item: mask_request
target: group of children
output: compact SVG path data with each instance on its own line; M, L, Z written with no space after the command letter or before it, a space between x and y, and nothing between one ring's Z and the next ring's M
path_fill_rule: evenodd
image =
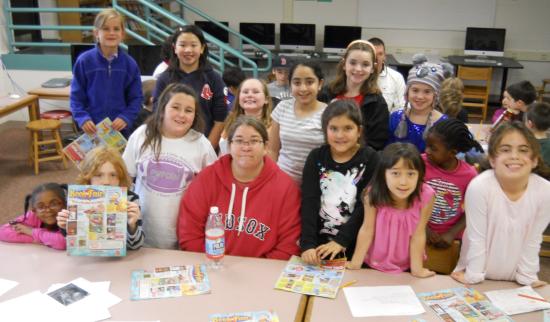
M233 85L232 105L228 116L223 79L207 62L208 48L201 30L194 26L179 27L169 39L171 51L166 69L158 78L152 97L153 107L145 123L130 133L142 100L139 72L134 61L118 47L124 36L124 19L115 11L109 8L98 15L94 24L97 46L77 59L71 90L71 108L80 127L88 134L94 133L96 123L107 117L114 119L113 127L130 137L122 157L114 150L99 148L86 156L77 183L134 187L128 210L128 247L186 248L177 231L183 209L194 201L183 195L196 175L217 161L216 149L229 161L234 155L228 147L241 148L239 158L256 157L245 153L255 145L266 144L263 150L301 189L301 256L306 263L319 264L321 259L347 256L349 269L368 267L391 273L410 271L414 276L429 277L436 273L424 267L426 244L439 248L447 248L456 240L462 240L460 259L452 277L463 283L476 283L486 279L513 280L525 285L540 286L538 253L543 232L550 220L550 213L544 212L550 201L550 184L547 180L550 144L545 132L550 126L550 105L535 102L527 82L510 85L504 95L503 105L505 109L491 134L488 150L490 169L478 175L476 169L457 156L472 150L484 151L460 118L460 104L440 95L441 86L455 91L462 85L451 78L442 66L420 61L410 70L405 91L405 106L391 113L378 86L377 49L372 43L360 39L350 43L340 63L334 80L326 85L321 67L313 61L299 61L282 71L281 62L276 66L275 83L268 87L262 80L250 78ZM67 218L65 189L60 185L49 183L36 188L26 200L24 215L0 228L0 240L15 242L38 242L60 250L65 248L64 231ZM261 140L234 143L235 122L242 122L243 117L255 118L267 130ZM247 220L245 211L246 191L256 183L229 180L225 183L244 191L240 222ZM290 95L270 92L275 85L283 85L283 77L288 77ZM512 121L525 113L525 124ZM194 198L201 198L200 190L194 189ZM273 107L272 95L276 95L279 103ZM225 219L235 216L229 209Z

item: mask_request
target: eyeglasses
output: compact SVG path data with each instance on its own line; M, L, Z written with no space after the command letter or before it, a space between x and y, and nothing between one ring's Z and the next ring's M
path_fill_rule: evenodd
M436 73L437 71L438 70L434 67L431 67L424 66L420 67L417 67L416 76L420 78L423 78L427 76L431 73Z
M255 139L253 139L248 141L240 139L234 139L236 140L231 140L231 143L237 146L248 146L255 147L261 144L265 142L263 140Z
M36 210L42 212L47 210L48 209L52 210L53 209L60 209L62 206L62 202L58 200L52 200L48 205L41 203L37 204L35 207Z

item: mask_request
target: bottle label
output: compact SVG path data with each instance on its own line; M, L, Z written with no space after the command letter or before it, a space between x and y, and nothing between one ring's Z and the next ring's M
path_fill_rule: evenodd
M206 233L205 244L205 251L207 258L212 259L220 259L224 256L225 248L225 241L222 229L215 229L216 231L210 232L210 231Z

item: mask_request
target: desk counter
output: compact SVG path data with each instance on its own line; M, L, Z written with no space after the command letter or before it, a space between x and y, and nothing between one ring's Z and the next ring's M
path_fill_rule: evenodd
M64 252L51 249L41 245L0 243L0 277L19 282L19 285L0 297L1 302L30 292L37 289L44 293L52 283L65 283L81 276L93 282L104 281L111 281L110 291L122 299L120 303L110 308L113 320L121 320L202 321L208 321L209 314L274 309L282 321L302 321L302 315L305 309L306 297L299 294L275 290L274 285L280 273L286 265L286 261L228 256L224 259L224 268L220 271L208 271L212 289L211 294L162 299L134 301L129 300L130 292L131 271L138 269L150 270L162 266L191 264L205 262L205 254L179 251L144 248L137 251L130 251L125 258L70 257Z
M38 119L39 112L38 99L37 95L28 95L18 98L12 98L7 96L3 97L0 97L0 117L7 115L16 111L23 108L28 107L29 119L31 121Z
M413 289L415 293L433 291L449 288L465 286L453 280L450 276L442 275L437 275L433 277L422 279L413 277L410 273L392 274L384 273L370 269L363 269L361 270L346 270L343 282L344 283L354 280L358 281L352 286L381 286L410 285ZM305 321L320 322L336 321L343 322L371 321L382 322L396 322L403 321L410 322L414 316L399 316L383 317L361 318L353 318L342 290L340 290L336 299L329 299L318 297L312 297L309 301ZM475 289L482 292L499 289L516 288L521 286L511 282L486 281L480 284L471 286ZM543 321L543 315L542 311L539 311L530 313L512 316L514 321ZM442 321L431 309L424 305L426 312L419 316L417 316L427 321ZM535 290L547 299L550 295L550 285Z
M68 87L60 88L47 88L41 87L30 90L28 93L39 97L39 99L63 100L69 100L70 94L70 86L66 86Z

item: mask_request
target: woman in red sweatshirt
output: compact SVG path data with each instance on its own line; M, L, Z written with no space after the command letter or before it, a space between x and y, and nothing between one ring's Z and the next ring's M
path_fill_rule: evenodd
M177 232L179 244L182 250L205 252L205 226L210 207L216 205L224 216L225 228L225 253L229 255L283 259L287 259L292 255L299 255L299 248L297 242L301 232L300 205L301 199L299 189L289 176L282 171L266 154L267 132L263 123L252 117L240 116L228 131L228 138L230 154L221 157L217 162L202 170L189 186L180 204Z

